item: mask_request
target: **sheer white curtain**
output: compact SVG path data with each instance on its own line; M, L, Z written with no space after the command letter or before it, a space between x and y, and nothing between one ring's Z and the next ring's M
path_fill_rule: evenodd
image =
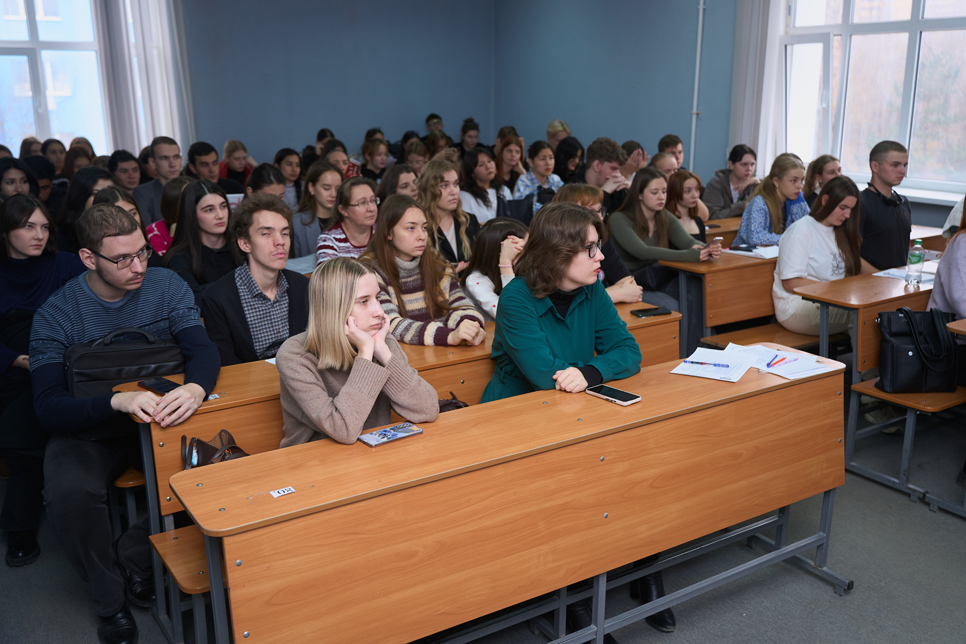
M107 58L105 64L110 82L109 99L113 124L113 147L126 149L136 154L156 136L171 136L185 148L194 138L194 125L183 43L181 0L106 0L99 4L107 34Z
M738 0L737 9L729 142L729 147L741 143L751 146L758 153L758 175L766 174L773 159L782 152L784 126L783 57L778 39L784 32L788 0Z

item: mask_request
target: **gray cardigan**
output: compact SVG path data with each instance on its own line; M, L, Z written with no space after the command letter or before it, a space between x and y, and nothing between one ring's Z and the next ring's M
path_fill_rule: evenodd
M966 242L965 233L954 237L949 241L939 266L928 304L928 309L937 308L946 312L954 313L957 319L966 318Z
M741 198L737 203L733 200L730 183L730 168L717 170L714 176L705 186L701 198L709 210L709 220L737 217L742 216L749 197L755 188L756 184L749 185L741 194Z
M291 257L295 258L304 257L310 255L315 256L318 238L324 228L328 227L327 220L320 225L320 220L313 218L311 222L307 224L303 223L312 216L311 212L303 211L294 214L292 224L291 247Z

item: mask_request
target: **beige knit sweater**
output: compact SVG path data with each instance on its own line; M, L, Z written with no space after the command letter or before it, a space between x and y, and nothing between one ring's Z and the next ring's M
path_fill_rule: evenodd
M328 437L345 444L352 444L364 430L391 423L390 408L413 423L432 422L439 413L437 392L408 365L407 357L391 335L386 340L392 356L386 367L357 356L350 370L317 370L317 357L305 351L306 332L288 338L278 351L276 362L280 377L280 396L283 413L285 435L280 444L282 448Z

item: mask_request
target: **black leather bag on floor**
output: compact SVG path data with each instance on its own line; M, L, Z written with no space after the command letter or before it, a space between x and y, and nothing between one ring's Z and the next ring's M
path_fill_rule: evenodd
M878 320L881 336L879 363L880 378L876 386L887 393L955 392L957 387L958 348L951 332L946 329L946 324L955 320L955 315L935 309L927 311L912 311L906 306L894 312L880 312Z

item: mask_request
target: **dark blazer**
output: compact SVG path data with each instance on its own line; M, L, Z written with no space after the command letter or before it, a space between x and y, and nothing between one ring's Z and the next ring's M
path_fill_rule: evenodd
M233 271L210 285L204 293L200 306L203 319L209 337L219 350L223 366L257 361L251 332L241 302ZM288 283L288 305L289 337L306 331L308 316L308 278L298 273L283 269L283 273Z
M454 264L463 261L469 261L469 258L463 251L460 235L461 226L459 221L454 216L454 222L455 236L457 244L457 249L453 249L450 244L441 228L437 228L438 250L443 257L449 262ZM469 220L466 232L471 248L474 246L475 238L480 228L477 217L473 214L467 213Z

